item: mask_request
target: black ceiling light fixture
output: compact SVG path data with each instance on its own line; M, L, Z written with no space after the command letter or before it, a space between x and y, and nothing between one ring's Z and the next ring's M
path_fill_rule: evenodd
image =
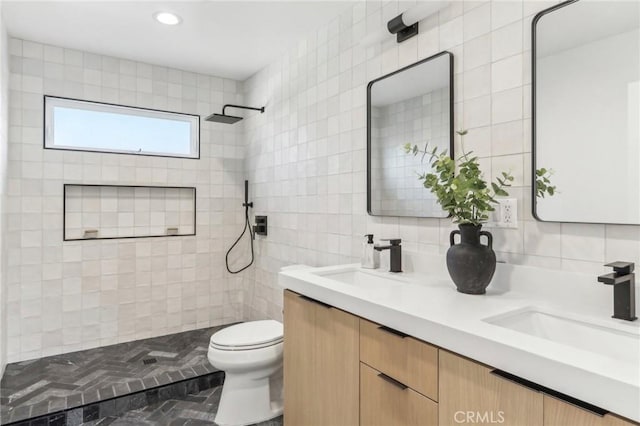
M222 114L215 113L208 116L205 120L207 121L220 123L227 124L233 124L243 119L243 117L228 115L224 113L227 107L259 111L264 114L265 107L260 107L260 108L229 104L224 105L222 110Z
M418 34L419 32L419 21L420 21L432 15L447 6L449 2L443 1L420 1L417 5L409 9L392 19L387 24L387 29L392 34L396 34L397 43L400 43Z

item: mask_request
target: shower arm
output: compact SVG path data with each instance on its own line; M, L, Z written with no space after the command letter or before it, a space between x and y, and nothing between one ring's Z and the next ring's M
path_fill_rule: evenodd
M261 111L259 112L264 113L264 107L259 108L243 106L242 105L226 104L223 107L222 111L222 115L226 115L225 112L226 108L229 107L243 109Z

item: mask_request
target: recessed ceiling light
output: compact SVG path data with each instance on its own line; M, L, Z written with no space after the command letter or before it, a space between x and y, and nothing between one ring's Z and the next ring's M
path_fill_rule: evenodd
M177 25L181 23L182 19L178 16L175 14L168 12L158 12L153 15L155 19L159 22L163 24L170 25Z

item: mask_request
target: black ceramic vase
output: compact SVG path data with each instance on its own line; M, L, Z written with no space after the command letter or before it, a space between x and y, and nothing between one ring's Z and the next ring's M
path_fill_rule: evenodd
M449 273L459 292L470 294L484 294L494 274L496 266L496 257L492 247L492 234L486 231L481 231L482 225L460 224L459 230L455 230L450 233L450 247L447 252L446 261ZM480 236L487 236L487 245L480 244ZM455 245L455 234L460 234L461 242Z

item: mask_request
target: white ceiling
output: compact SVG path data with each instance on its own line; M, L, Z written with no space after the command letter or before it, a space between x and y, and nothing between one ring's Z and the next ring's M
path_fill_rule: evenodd
M3 0L2 4L4 18L9 34L15 37L112 56L240 80L244 80L274 60L305 36L338 15L353 3L349 1L213 1L209 0L191 1L33 1ZM169 11L177 14L184 20L179 26L161 25L151 17L156 11Z

